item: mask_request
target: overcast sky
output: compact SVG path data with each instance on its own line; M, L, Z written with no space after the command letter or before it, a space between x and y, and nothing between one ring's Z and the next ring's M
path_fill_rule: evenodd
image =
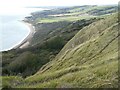
M76 6L83 5L98 5L113 4L117 4L119 0L0 0L0 8L7 7L5 8L10 8L11 7L12 8L17 7L15 8L20 7L35 6L74 6L78 5Z
M107 5L114 4L118 4L119 0L0 0L0 15L8 15L8 14L10 15L15 14L13 15L26 13L30 12L29 10L25 10L25 9L21 7L39 6L73 6L88 5Z

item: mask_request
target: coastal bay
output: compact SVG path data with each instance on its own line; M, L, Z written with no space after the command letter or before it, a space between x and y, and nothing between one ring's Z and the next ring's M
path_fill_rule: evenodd
M22 21L21 22L26 25L29 29L29 33L24 39L21 43L14 47L14 49L19 48L24 48L28 46L30 41L33 36L35 32L35 29L33 25L29 23Z
M1 34L2 40L2 49L0 51L6 51L11 49L19 44L28 36L30 31L29 29L30 28L25 25L25 24L18 21L14 18L15 19L10 20L12 21L7 21L1 22L2 28L1 32L3 33ZM10 18L15 16L7 16L4 18Z
M8 12L0 13L1 22L0 20L1 28L0 30L1 34L0 36L2 40L1 42L1 46L2 46L0 50L1 51L7 51L15 48L21 46L20 48L23 48L24 47L23 43L26 45L24 46L29 45L26 42L27 39L30 38L33 33L32 31L35 31L31 29L33 29L33 28L30 24L25 22L23 24L23 21L25 17L30 15L31 12L37 11L41 11L44 9L38 8L19 8L21 9L17 9L21 12L16 11L18 10L14 11L11 10L12 13L6 13Z

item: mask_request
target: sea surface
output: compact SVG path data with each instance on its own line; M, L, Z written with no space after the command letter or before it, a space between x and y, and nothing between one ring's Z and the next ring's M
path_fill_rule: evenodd
M26 37L29 33L30 31L28 26L22 22L20 21L24 19L24 17L29 16L31 12L40 11L45 10L41 8L20 8L14 9L6 8L2 11L4 12L0 12L0 51L6 51L11 49L22 42Z

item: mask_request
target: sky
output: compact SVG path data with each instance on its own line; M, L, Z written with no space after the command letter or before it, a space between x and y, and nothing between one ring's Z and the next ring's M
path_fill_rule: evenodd
M117 4L119 0L0 0L0 8L14 8L21 7L36 6L72 6L87 5L100 5L113 4Z
M118 4L119 0L0 0L0 15L7 15L7 14L11 15L13 14L17 15L18 14L22 14L27 12L23 7L38 6L73 6L88 5L105 5Z

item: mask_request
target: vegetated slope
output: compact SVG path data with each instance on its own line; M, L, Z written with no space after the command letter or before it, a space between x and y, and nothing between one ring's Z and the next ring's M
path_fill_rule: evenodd
M54 87L57 87L58 84L54 83L55 82L53 79L63 76L63 75L68 73L71 72L71 68L74 73L74 69L76 69L76 66L75 68L73 67L67 68L70 66L74 66L71 64L75 63L68 60L68 62L66 62L67 59L63 60L63 64L64 62L63 66L60 59L65 53L64 52L67 54L68 51L66 50L71 49L71 45L75 48L78 42L78 46L79 45L78 41L74 40L69 42L77 41L74 43L76 44L68 44L59 54L59 52L68 41L79 31L84 27L96 21L98 21L101 16L97 18L98 17L95 18L90 16L90 18L84 18L78 17L80 13L79 13L78 12L81 12L78 10L77 12L78 14L76 14L76 12L77 7L73 8L69 9L69 10L73 9L73 11L69 11L69 15L67 14L64 15L64 16L60 16L58 20L47 22L47 20L44 21L39 23L35 22L37 18L38 19L43 18L42 16L38 17L40 16L34 15L32 17L33 21L27 20L29 21L35 26L36 30L36 32L32 39L28 48L22 49L17 48L17 49L12 50L3 52L2 69L3 81L3 86L8 87L16 87L14 86L19 85L23 86L23 79L20 77L19 79L19 76L26 77L27 76L32 75L38 71L41 67L41 72L47 71L46 72L46 74L41 74L41 80L39 79L36 81L39 76L39 74L35 79L35 81L31 79L32 80L26 79L25 83L26 87L29 86L28 84L30 83L30 85L38 84L41 82L44 82L49 84L49 79L51 83L51 79L52 80L55 85ZM56 16L47 16L50 14L49 13L45 15L48 15L44 18L47 19L48 19L48 17L53 17L49 19L52 20L57 17L55 11L56 13L56 9L51 15L53 14ZM85 41L89 41L89 36L87 37L81 37L80 42L83 38L83 44ZM84 8L82 11L83 13L85 9L85 12L85 13L90 10L91 10L93 9L87 8L88 9L87 11L86 8L88 6L83 6ZM87 29L84 33L82 29L82 33L84 36L87 36L89 29ZM54 61L54 57L58 54L58 61L55 59ZM66 86L64 87L71 87L73 86L68 84L70 83L64 85ZM75 18L77 17L77 19L75 19L69 16L71 16L71 15L75 16ZM55 63L52 68L52 62ZM50 74L48 71L49 67L50 69ZM49 87L53 87L52 83L50 84L51 86ZM13 82L15 84L14 85L11 83L9 82ZM41 87L43 87L44 83L43 85L40 84ZM60 85L62 86L58 86L59 87L63 87L65 86ZM51 71L55 72L56 73L51 73ZM72 21L69 21L69 19L72 19ZM97 34L95 33L93 34L97 36ZM33 81L33 84L31 84L31 81ZM79 64L76 60L75 62ZM15 78L18 80L13 80ZM44 17L44 11L42 14L43 14ZM86 16L89 17L89 14ZM59 12L59 8L57 11ZM106 18L106 16L102 18ZM57 70L58 68L58 72L56 72ZM44 86L46 87L50 86L48 85L49 86ZM96 6L95 6L96 8L98 7ZM63 9L62 9L63 11L65 10ZM115 12L115 10L112 11ZM104 24L103 24L104 26L106 25ZM103 27L102 24L101 27ZM91 33L93 32L91 31L90 31ZM86 35L84 35L85 32ZM71 53L70 56L72 56ZM86 57L85 61L87 59ZM56 68L56 69L54 68L55 66ZM65 83L61 82L62 83L64 84ZM79 7L77 8L80 9ZM85 15L84 13L83 16ZM41 36L42 34L42 38Z
M99 88L118 87L118 36L119 38L118 31L118 25L117 14L113 14L105 19L94 23L84 28L71 39L64 47L54 60L51 61L42 67L36 74L25 79L24 84L20 84L16 87L38 88L47 88L45 87L54 88L68 88L72 87L87 88Z
M81 29L85 26L86 26L94 22L99 20L100 19L92 18L94 19L84 20L79 20L74 22L61 22L38 25L40 26L37 25L36 28L40 28L39 30L37 29L36 32L38 32L34 35L32 40L28 48L21 49L17 48L16 50L12 50L4 52L3 55L3 60L2 64L3 68L2 69L3 75L20 75L24 77L31 75L35 73L45 64L54 58L68 41Z

